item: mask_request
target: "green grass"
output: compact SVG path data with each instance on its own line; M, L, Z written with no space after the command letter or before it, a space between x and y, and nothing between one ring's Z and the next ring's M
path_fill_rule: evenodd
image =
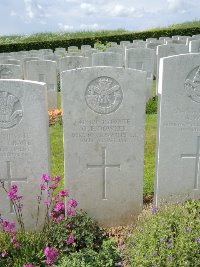
M156 114L147 114L146 117L145 148L144 171L144 195L148 195L153 193L154 184L155 166L155 158L156 136ZM50 127L50 134L51 156L51 172L53 176L58 175L64 178L64 168L63 145L63 127L59 124ZM58 93L58 107L61 108L61 93Z
M180 29L189 28L196 27L200 27L200 20L195 20L191 21L187 21L182 23L177 24L173 24L165 27L160 27L149 29L152 30L159 30L166 29L164 30L173 29Z

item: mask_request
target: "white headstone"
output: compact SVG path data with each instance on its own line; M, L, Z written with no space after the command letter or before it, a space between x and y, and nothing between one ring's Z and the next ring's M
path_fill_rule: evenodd
M145 99L145 86L146 76L145 72L130 69L107 67L94 67L62 72L62 97L64 132L65 176L67 189L69 188L70 193L78 202L80 207L87 211L90 215L95 217L102 226L111 226L125 224L129 222L140 213L142 208L143 184L144 137Z
M79 51L78 47L76 46L69 46L68 48L68 52L74 52Z
M92 66L108 66L119 67L123 67L123 57L122 55L118 53L106 52L100 52L98 53L94 53L92 56Z
M200 54L185 54L161 59L160 67L159 86L159 102L157 151L157 166L155 186L155 191L156 195L155 200L157 205L163 200L171 201L178 200L189 197L196 198L200 198L200 171L199 167L200 159L200 127L199 123L200 113L200 98L199 94L200 86Z
M40 194L41 175L45 173L50 174L49 138L48 127L47 101L46 96L46 85L43 83L39 83L27 81L13 80L0 80L0 101L1 105L0 112L0 180L5 182L5 187L8 191L13 184L18 186L18 194L23 196L23 207L22 212L26 230L34 231L37 217L37 209L38 197ZM16 221L16 218L11 201L8 198L4 190L0 186L0 193L1 213L2 217L10 221ZM40 229L44 224L44 217L46 208L43 204L40 208L38 228Z
M79 56L77 57L73 56L73 57L68 56L70 57L65 57L60 59L59 68L60 72L67 70L79 68L83 67L87 67L89 63L87 62L89 61L88 58Z
M198 40L194 40L190 41L189 46L189 52L192 53L200 53L200 39Z
M28 61L26 64L26 72L25 79L28 80L36 81L40 82L44 82L47 84L48 104L48 108L49 110L58 108L57 107L57 72L56 63L55 61L43 60L37 60L33 61Z
M0 79L23 79L23 74L21 66L17 65L9 64L0 64Z

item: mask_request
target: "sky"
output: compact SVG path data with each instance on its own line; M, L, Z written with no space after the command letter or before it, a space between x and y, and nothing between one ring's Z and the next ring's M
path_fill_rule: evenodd
M82 0L0 0L0 35L23 34L28 34L41 32L76 31L90 30L121 29L136 31L143 30L156 27L160 27L182 22L200 19L200 0Z

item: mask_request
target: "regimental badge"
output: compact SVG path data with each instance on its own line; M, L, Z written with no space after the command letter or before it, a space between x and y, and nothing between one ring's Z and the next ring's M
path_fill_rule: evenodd
M87 104L90 109L97 113L102 114L108 114L116 111L120 106L122 102L123 98L123 93L121 87L117 81L110 77L108 77L102 76L90 82L88 86L87 87L85 94L85 99Z
M197 103L200 103L200 67L198 67L189 73L189 74L185 82L185 88L187 92L188 95L192 100L193 101Z
M0 128L5 129L11 128L18 124L21 120L23 115L23 113L20 101L19 100L17 97L7 92L3 91L1 91L0 94Z

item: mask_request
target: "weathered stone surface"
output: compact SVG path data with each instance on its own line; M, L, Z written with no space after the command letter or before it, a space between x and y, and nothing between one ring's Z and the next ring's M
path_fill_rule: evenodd
M23 214L26 230L34 231L36 220L38 197L40 194L40 176L45 173L50 173L49 138L48 127L47 98L46 85L43 83L39 83L27 81L11 80L0 80L0 101L1 105L0 114L0 180L5 182L6 191L14 184L18 186L18 194L23 196ZM16 217L11 203L3 189L0 189L1 216L11 221L16 221ZM42 204L40 211L38 230L44 224L44 216L46 208Z
M71 194L79 203L79 207L87 211L90 215L95 217L102 226L111 226L125 224L129 222L139 214L142 208L143 188L144 133L145 115L145 104L146 72L129 69L108 67L93 67L68 71L62 73L62 105L64 113L63 118L64 127L65 183Z
M123 57L122 55L118 53L106 52L100 52L98 53L94 53L92 56L92 66L108 66L119 67L123 67Z
M200 99L199 95L200 85L200 54L187 54L161 59L159 82L159 102L158 123L157 146L157 166L155 186L155 191L156 195L155 200L157 205L162 199L169 201L180 200L187 197L200 198L200 181L199 174L200 146Z
M25 79L28 80L36 81L41 82L45 82L47 85L48 105L49 110L58 108L57 107L57 66L55 61L45 60L36 60L32 61L28 61L26 64L26 68Z
M23 79L23 76L22 67L18 65L8 64L0 64L0 79Z

